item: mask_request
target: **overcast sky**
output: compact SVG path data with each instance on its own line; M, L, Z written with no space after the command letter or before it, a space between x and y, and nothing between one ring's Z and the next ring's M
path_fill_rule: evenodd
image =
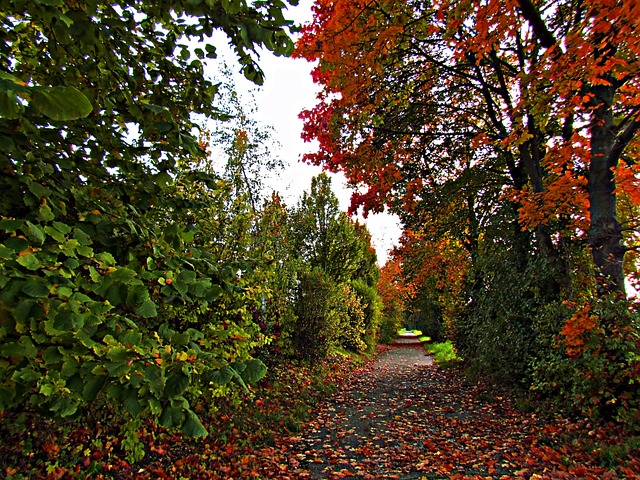
M320 88L313 83L310 73L313 65L303 60L277 57L268 52L261 54L260 65L266 77L263 87L257 87L239 75L236 79L236 88L246 96L251 91L257 106L257 119L263 123L274 127L274 135L281 146L279 155L287 166L278 179L273 181L272 188L280 193L287 205L294 206L304 190L310 190L311 178L321 172L321 168L308 165L299 161L304 153L312 152L317 147L312 143L306 143L301 139L302 123L298 116L301 110L313 107L316 103L316 95ZM377 251L379 264L384 265L388 252L399 238L401 231L396 218L387 214L372 215L365 221L372 236L373 243ZM333 189L339 199L341 208L346 211L350 202L351 192L346 188L343 176L332 175ZM285 16L299 23L311 20L311 0L300 0L300 6L290 8L290 12ZM219 52L233 65L233 57L227 56L220 47Z

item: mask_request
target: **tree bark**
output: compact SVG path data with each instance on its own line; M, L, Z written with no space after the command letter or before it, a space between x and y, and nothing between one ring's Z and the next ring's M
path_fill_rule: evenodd
M615 292L625 293L623 262L625 251L623 243L622 231L617 215L614 173L611 169L616 166L614 160L618 157L609 155L616 141L614 118L612 107L615 89L611 86L600 86L592 88L597 106L593 113L591 124L591 155L588 182L588 192L590 204L590 219L589 242L596 271L596 278L599 295Z

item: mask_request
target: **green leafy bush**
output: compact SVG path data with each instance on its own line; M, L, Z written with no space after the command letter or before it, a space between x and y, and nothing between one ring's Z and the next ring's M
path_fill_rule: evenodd
M341 318L332 311L332 299L335 294L335 286L332 280L320 270L315 269L300 275L296 294L294 310L297 318L294 331L291 332L297 354L305 360L314 361L325 358L340 334L340 324Z
M330 301L330 315L335 316L339 329L336 340L336 346L339 345L351 351L358 353L363 352L367 349L367 345L364 340L366 335L365 312L360 300L348 284L337 285Z
M452 340L467 363L472 374L488 377L498 383L529 389L532 372L531 366L540 348L539 340L535 326L536 315L548 304L556 302L560 293L554 270L544 255L532 255L500 248L488 241L478 258L470 277L476 281L469 283L467 294L471 299L464 311L453 323Z
M461 361L461 359L457 354L456 350L454 346L450 341L448 341L441 343L435 343L424 346L428 354L433 355L435 362L441 365L449 365L456 362Z
M145 0L135 2L8 2L3 5L0 50L0 280L0 412L35 411L59 419L74 419L90 406L109 405L128 422L126 442L135 460L140 454L133 439L138 417L146 417L195 437L207 434L191 403L202 391L219 389L228 383L227 374L244 386L264 373L258 361L250 359L250 348L260 343L245 311L232 318L226 331L212 312L217 306L246 309L253 307L237 274L251 270L243 255L224 257L195 237L208 235L198 224L220 185L204 171L182 172L179 166L205 154L194 133L199 129L194 118L219 115L214 106L218 87L204 76L204 62L217 56L213 44L189 51L189 39L210 37L214 29L223 29L230 38L246 76L260 83L263 75L251 54L259 44L278 54L290 53L294 45L284 29L287 22L274 12L285 5L249 7L235 0L222 5L175 0L170 7ZM226 342L213 342L214 332L225 336ZM199 320L190 325L182 317Z
M364 334L362 338L367 347L367 351L373 351L378 339L378 334L380 329L382 302L376 288L368 285L364 280L356 280L352 282L352 287L360 301L364 309Z
M553 338L551 347L544 351L534 365L534 375L533 390L551 399L559 406L594 419L615 420L636 431L640 431L640 330L638 305L612 296L591 298L582 303L565 303L543 317L549 330L549 324L555 323L557 333Z

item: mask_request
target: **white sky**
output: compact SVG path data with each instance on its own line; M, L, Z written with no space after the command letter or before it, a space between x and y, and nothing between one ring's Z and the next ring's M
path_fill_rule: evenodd
M314 107L319 87L313 83L311 76L312 65L304 60L280 57L276 57L269 52L263 52L259 63L265 74L265 84L260 88L239 75L235 78L237 90L245 95L251 90L257 106L257 118L262 124L274 126L274 136L281 146L281 151L277 153L287 166L271 187L280 193L287 205L294 206L304 190L310 190L311 178L321 172L322 168L304 164L300 160L304 153L313 152L317 146L311 143L306 143L301 139L302 123L298 116L301 110ZM386 213L371 215L365 221L372 236L372 241L378 256L378 262L381 266L386 262L389 251L399 239L401 230L396 217ZM351 192L346 188L344 176L331 174L332 187L340 202L341 209L346 211L349 205ZM300 5L292 8L284 15L298 23L310 21L312 0L300 0ZM233 66L232 56L223 53L222 45L217 45L220 57L229 59L229 64Z

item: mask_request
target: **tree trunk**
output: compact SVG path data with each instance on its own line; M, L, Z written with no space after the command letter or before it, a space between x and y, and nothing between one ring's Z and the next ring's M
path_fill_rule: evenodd
M622 229L617 217L615 186L615 180L613 171L615 156L609 155L616 140L612 107L615 89L613 86L599 86L592 89L598 106L594 110L591 125L591 157L588 184L588 191L590 203L590 218L589 243L596 270L596 278L599 295L615 292L625 293L623 262L625 251L623 244Z

